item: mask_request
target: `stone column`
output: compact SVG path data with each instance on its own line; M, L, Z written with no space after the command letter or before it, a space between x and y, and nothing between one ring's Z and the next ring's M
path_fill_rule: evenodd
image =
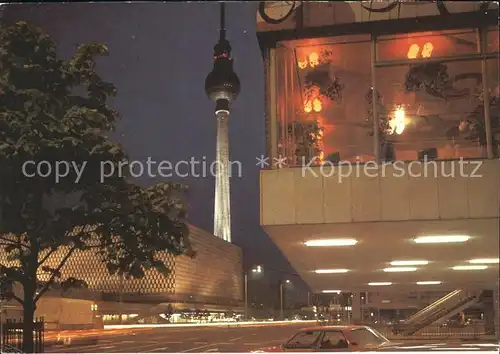
M494 317L495 333L497 341L498 340L500 340L500 293L499 284L497 284L496 289L494 289L493 293L493 297Z
M352 323L354 324L361 323L362 319L361 302L361 293L357 292L355 292L354 294L353 292L353 297L351 298L352 316Z
M493 335L495 331L495 304L493 290L484 290L481 295L484 317L484 323L485 331L487 335Z

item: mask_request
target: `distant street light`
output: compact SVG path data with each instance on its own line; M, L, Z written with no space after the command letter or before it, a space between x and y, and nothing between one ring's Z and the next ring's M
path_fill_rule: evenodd
M244 274L244 317L245 321L248 320L248 271L245 271ZM263 272L263 268L260 264L251 268L251 273L256 274L264 273Z
M280 284L280 320L283 321L284 321L284 284L291 284L291 281L288 279L284 280L286 281L281 281Z

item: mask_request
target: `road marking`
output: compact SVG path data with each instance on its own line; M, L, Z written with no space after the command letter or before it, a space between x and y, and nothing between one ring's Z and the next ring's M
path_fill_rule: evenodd
M201 342L197 341L199 342L195 342L193 343L199 345L202 344L200 345L208 344L208 342L204 341L205 342Z
M207 344L209 345L205 345L197 347L192 348L182 351L180 351L180 353L184 353L198 350L199 349L207 348L213 346L218 345L216 344Z
M115 346L117 345L114 345L110 346L101 347L98 349L109 349L117 347Z
M233 342L238 340L244 337L242 335L241 337L237 337L229 340L229 342Z
M149 351L152 352L160 352L169 349L169 347L163 347L161 348L157 348Z
M103 346L103 344L98 343L100 344L84 345L80 346L76 345L70 347L73 348L78 348L79 350L83 349L85 350L104 349L109 349L114 347L116 346ZM68 352L68 348L71 348L67 346L60 346L62 347L54 348L56 350L49 350L52 352Z
M210 349L204 352L217 352L220 350L217 348L212 348L214 349Z

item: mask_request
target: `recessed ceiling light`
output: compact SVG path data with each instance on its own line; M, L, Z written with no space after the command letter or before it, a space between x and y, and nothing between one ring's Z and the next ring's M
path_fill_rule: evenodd
M391 268L386 268L382 271L387 272L412 272L417 270L417 268L415 267L389 267Z
M455 266L451 269L456 270L483 270L488 268L488 266L484 265L466 265L462 266Z
M423 265L427 265L429 262L425 260L402 260L400 261L392 261L390 264L393 266L408 266Z
M316 272L314 273L321 274L327 274L342 273L346 273L350 270L346 269L318 269L314 271Z
M341 290L323 290L322 293L333 293L340 294L341 292Z
M306 241L304 244L309 247L330 247L347 246L351 246L356 245L358 241L354 239L342 238L336 238L332 239L321 239Z
M415 238L414 241L416 243L456 243L465 242L469 240L471 236L463 235L442 235L438 236L424 236Z
M367 284L370 286L388 286L392 285L392 282L371 282Z
M498 258L478 258L480 259L475 259L469 260L469 263L474 264L495 264L500 263L500 259Z
M418 285L438 285L442 283L441 281L419 281L415 283Z

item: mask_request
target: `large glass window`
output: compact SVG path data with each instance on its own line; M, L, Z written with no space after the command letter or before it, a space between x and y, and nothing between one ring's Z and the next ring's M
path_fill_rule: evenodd
M319 163L327 159L335 162L339 160L356 161L373 160L373 144L369 135L371 125L366 114L365 100L370 88L370 47L369 36L352 36L350 37L338 37L330 41L296 41L280 48L278 56L284 57L283 67L278 70L278 130L279 154L287 156L293 165L312 162Z
M490 118L492 130L492 135L493 139L492 143L493 147L493 152L496 157L500 157L500 74L499 61L496 59L491 59L486 61L487 74L488 80L490 107ZM483 106L482 101L481 103L474 112L472 117L475 121L479 130L483 130L484 124L482 120ZM497 44L498 42L498 36L497 38Z
M487 34L487 46L486 44L487 49L487 53L498 53L499 51L499 31L498 27L496 27L488 29Z
M386 67L376 69L376 87L380 98L377 105L381 126L381 157L386 160L413 160L425 158L432 159L478 158L485 157L485 146L480 139L472 139L463 133L463 128L470 115L479 105L482 87L481 62L475 61L422 63L413 65Z
M467 30L459 30L441 31L423 32L377 37L377 60L383 61L445 57L449 57L467 54L475 54L479 52L478 38L476 30L471 29Z
M283 41L277 49L277 67L276 76L278 154L287 157L287 165L319 164L329 161L367 162L374 159L373 97L375 96L377 114L380 121L379 131L381 160L394 160L480 158L486 157L486 143L484 125L481 60L450 60L411 63L413 59L456 57L479 53L479 36L477 30L441 31L377 37L377 65L375 71L375 95L372 91L371 44L369 35L343 36L314 40ZM490 59L487 66L492 107L498 103L498 59ZM498 31L491 29L487 32L489 52L498 47ZM391 60L408 61L406 65L385 66ZM474 126L475 132L471 133L471 121L480 122Z

